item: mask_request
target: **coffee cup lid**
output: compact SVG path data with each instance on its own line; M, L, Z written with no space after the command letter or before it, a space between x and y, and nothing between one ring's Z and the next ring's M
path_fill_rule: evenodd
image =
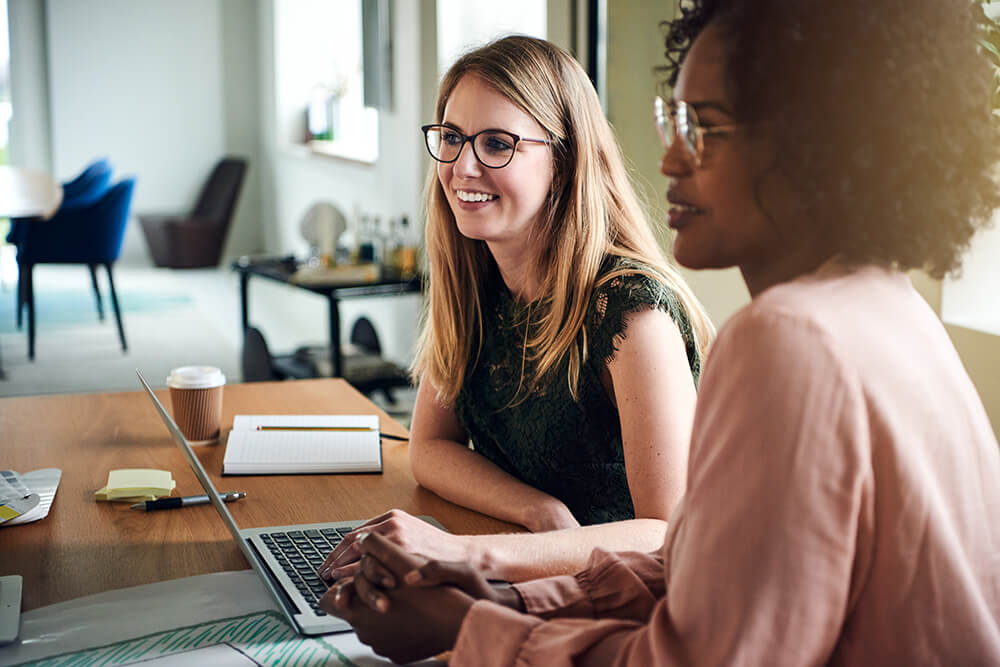
M182 389L194 389L221 386L225 384L225 376L219 368L208 366L184 366L172 370L168 376L166 382L167 386Z

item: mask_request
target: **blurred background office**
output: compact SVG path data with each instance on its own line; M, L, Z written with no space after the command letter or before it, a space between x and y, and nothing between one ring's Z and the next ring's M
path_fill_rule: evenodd
M383 239L405 219L417 245L422 225L421 194L428 165L418 126L432 120L438 77L462 50L511 31L545 37L574 52L594 79L636 179L657 220L663 220L665 185L657 169L661 151L654 135L651 104L659 80L651 65L663 61L661 21L673 15L676 1L613 0L55 0L0 0L7 23L0 42L0 161L46 172L57 182L69 181L95 159L108 158L118 178L135 178L130 217L115 268L115 286L122 302L129 349L123 353L112 323L97 323L86 270L71 266L36 269L34 280L40 315L34 362L27 361L25 333L14 322L17 265L13 245L0 248L0 355L7 377L0 381L0 396L135 388L131 368L146 365L152 378L173 365L204 362L222 367L231 381L239 381L242 340L238 278L230 267L239 256L309 256L314 251L302 220L317 202L333 204L355 235L374 229ZM945 321L996 427L1000 425L1000 231L976 239L961 279L939 282L914 273L914 283ZM214 166L226 156L238 156L247 165L216 266L187 269L157 267L138 218L148 214L190 214ZM250 307L272 350L286 350L327 339L328 320L324 298L293 287L258 280L250 291ZM351 322L363 316L374 324L384 357L404 366L409 362L420 310L420 295L345 300L341 307L341 341L347 343ZM749 298L734 271L685 274L718 326ZM87 295L84 309L60 322L53 311L75 311L56 295L45 305L46 292Z

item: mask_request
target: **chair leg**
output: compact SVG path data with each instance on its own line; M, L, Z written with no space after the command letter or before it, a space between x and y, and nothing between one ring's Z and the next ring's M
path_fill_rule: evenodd
M26 280L24 275L25 271L24 262L18 262L18 280L15 298L16 298L16 326L19 331L22 327L22 313L25 302L25 292Z
M102 300L98 284L97 273L97 265L92 263L88 265L92 281L92 285L94 290L99 320L103 321L105 320Z
M118 330L123 352L127 351L127 346L120 309L114 285L112 270L112 263L109 262L104 264L108 277L110 289L111 300L117 323Z
M25 268L22 276L25 283L25 293L24 298L27 309L28 329L28 359L34 361L35 341L35 304L33 290L33 265L29 264Z

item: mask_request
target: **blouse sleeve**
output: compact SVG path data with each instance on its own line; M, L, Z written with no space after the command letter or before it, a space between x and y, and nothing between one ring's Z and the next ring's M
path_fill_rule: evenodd
M560 576L514 584L524 601L527 613L544 618L565 617L581 617L586 618L607 617L646 621L658 599L664 594L663 560L659 554L644 554L636 552L612 553L595 548L585 569L575 576Z
M627 316L634 312L651 309L658 309L668 313L679 329L685 344L690 366L696 382L700 371L700 359L697 353L692 327L686 311L675 292L658 280L638 271L643 268L623 262L619 268L631 268L637 272L616 275L602 283L595 289L586 322L590 356L600 364L605 364L615 356L618 344L625 333Z
M837 359L834 346L808 322L774 312L752 313L729 324L716 342L702 385L693 435L688 488L681 517L673 522L665 545L667 594L656 602L646 621L565 619L547 620L481 602L474 605L461 629L452 665L569 665L589 656L614 656L609 665L683 664L794 665L828 663L850 606L849 586L852 579L866 576L871 555L861 535L870 534L873 513L871 459L863 394L849 366ZM481 638L497 649L483 652Z

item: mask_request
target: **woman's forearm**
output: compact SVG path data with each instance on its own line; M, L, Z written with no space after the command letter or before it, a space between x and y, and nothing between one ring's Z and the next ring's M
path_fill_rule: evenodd
M474 565L478 565L490 576L514 582L565 574L573 574L584 569L595 546L610 551L636 551L647 553L662 549L668 523L657 519L634 519L624 521L538 533L460 536L466 543Z
M452 502L506 521L524 526L532 531L551 530L576 525L576 520L561 501L518 480L466 446L447 440L411 443L410 457L413 474L419 484Z

